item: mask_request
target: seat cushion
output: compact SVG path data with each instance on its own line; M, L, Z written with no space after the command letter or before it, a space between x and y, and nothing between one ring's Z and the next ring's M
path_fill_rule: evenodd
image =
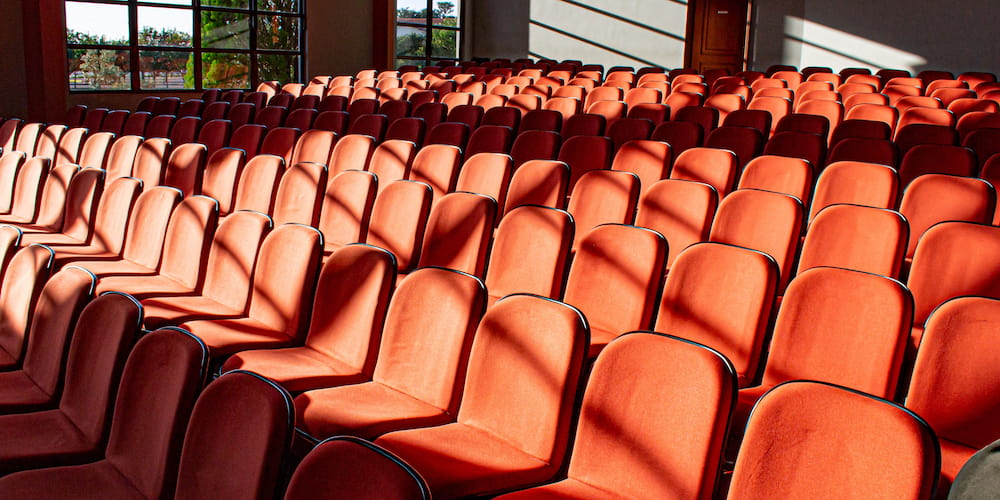
M297 427L316 438L323 438L344 434L358 436L370 440L389 432L444 424L454 420L443 410L378 382L368 382L359 384L309 391L295 398Z
M39 410L56 405L54 398L43 390L29 377L22 371L11 371L7 372L0 372L0 413L14 413Z
M90 441L77 428L59 409L32 413L16 414L0 416L0 475L26 469L74 464L91 460L98 455L97 444ZM9 498L19 498L15 494Z
M106 461L101 461L95 463L20 472L0 479L0 491L10 498L66 498L70 491L73 499L88 499L145 500L144 496L130 484L131 483Z
M295 339L289 337L283 332L277 331L257 320L252 318L232 318L228 319L197 320L184 322L181 327L193 333L204 341L211 351L213 357L229 355L243 350L288 347L292 345Z
M261 374L278 383L291 392L301 392L307 390L365 382L366 378L358 369L350 366L338 359L320 352L307 346L282 349L265 349L240 352L233 355L223 364L223 372L238 369L246 370Z

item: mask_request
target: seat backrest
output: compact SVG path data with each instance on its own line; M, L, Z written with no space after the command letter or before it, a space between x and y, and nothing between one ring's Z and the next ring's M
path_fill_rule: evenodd
M965 177L974 177L978 171L976 155L971 149L965 147L931 144L916 145L904 154L899 168L900 184L904 190L917 177L927 174L946 174Z
M490 256L490 266L485 277L490 306L500 298L513 293L528 293L555 299L561 297L573 239L574 225L572 217L565 211L542 206L525 205L515 208L502 219L496 232Z
M312 311L310 327L304 342L308 347L333 358L356 370L366 378L370 378L373 374L391 295L396 284L396 268L394 259L390 253L382 249L364 244L349 244L334 252L325 262L319 276Z
M513 171L513 162L511 156L501 153L480 153L466 159L459 172L456 184L455 191L477 193L492 197L500 208L504 207Z
M578 231L574 243L574 249L578 246L584 235L597 226L610 223L619 224L631 224L634 218L639 197L640 185L639 177L630 172L607 170L593 170L582 175L573 190L567 210L574 218Z
M136 135L145 136L147 128L152 118L151 112L145 111L140 111L138 110L130 115L125 122L120 135Z
M176 485L178 463L182 448L183 435L196 399L204 384L208 369L209 354L207 346L191 333L178 329L160 329L145 336L136 343L125 364L118 390L105 458L108 464L128 480L133 487L148 498L171 497Z
M126 177L118 179L107 185L100 198L94 218L93 235L90 240L91 246L98 246L113 254L120 254L124 244L125 237L133 207L141 192L142 182L132 177Z
M736 391L736 382L732 364L716 351L677 337L635 332L613 340L597 359L587 383L568 472L568 478L626 497L639 498L712 498L721 467L723 446ZM652 421L663 425L648 425Z
M208 149L204 144L194 143L178 145L171 152L164 169L163 180L163 185L177 188L186 196L201 193L202 183L206 168L206 160L208 156Z
M65 367L65 358L70 342L72 333L82 310L92 299L96 283L94 275L85 269L75 266L68 266L47 280L39 296L35 307L22 366L23 373L40 389L54 400L62 386Z
M300 137L296 144L291 158L290 165L294 165L300 162L311 162L326 165L329 161L337 136L334 132L323 130L306 130Z
M270 129L264 138L258 154L268 154L278 156L284 159L286 167L291 166L290 160L296 143L300 133L299 129L284 127L279 127Z
M914 325L923 325L937 305L955 297L969 295L1000 298L1000 264L993 257L1000 248L1000 227L962 222L946 222L933 225L922 237L914 256L907 283L914 296Z
M315 227L318 226L323 199L327 184L327 170L324 164L301 162L288 167L283 174L275 194L273 217L275 225L279 226L286 223L297 223Z
M372 173L356 170L346 170L329 179L322 202L318 228L324 234L325 254L345 244L365 241L367 234L377 189L378 178Z
M847 389L814 382L798 381L781 385L767 393L754 408L736 461L728 496L730 500L760 498L899 498L930 499L940 464L937 441L931 428L917 415L891 402Z
M206 118L204 124L198 134L197 142L206 146L209 155L224 147L229 143L232 127L231 121L223 119L216 119L210 120ZM224 105L226 103L219 103Z
M699 243L680 251L668 275L659 304L655 330L703 344L719 351L732 361L740 388L752 385L757 376L764 352L770 318L776 294L779 274L777 265L771 257L761 252L744 248L716 243ZM737 281L733 282L733 276L740 276Z
M839 203L869 206L880 208L895 208L898 199L899 187L899 177L894 169L885 165L854 161L838 161L827 166L817 179L810 211L810 220L814 218L819 211L828 206Z
M25 222L30 223L34 222L38 215L44 188L50 172L51 161L44 157L33 157L18 166L15 158L11 158L11 163L7 164L4 174L5 178L12 167L14 171L13 188L9 211L11 215ZM55 186L57 190L63 192L68 181L66 175L76 170L76 166L68 165L60 168Z
M607 342L624 332L651 328L655 312L657 297L668 251L666 241L659 233L639 227L615 224L607 224L588 230L579 244L567 280L564 301L578 308L585 314L591 328L591 345L589 356L594 357Z
M432 189L424 183L402 180L392 182L376 197L372 211L366 242L389 251L395 255L399 272L406 272L415 267L419 259L425 229L431 208Z
M579 310L554 300L530 295L513 295L498 301L485 315L476 332L471 351L462 402L457 418L458 422L487 433L545 463L555 466L562 463L569 439L570 421L589 340L587 322ZM518 387L524 390L511 391L508 387Z
M991 224L996 204L996 192L992 185L980 179L939 174L926 174L913 180L904 192L900 205L900 212L910 223L910 236L907 248L907 257L912 257L924 232L937 223L945 221L966 221L987 224Z
M510 152L514 136L513 131L509 127L497 125L482 125L472 131L465 152L466 158L470 158L477 154L486 152L491 153L501 153L506 154Z
M570 171L568 166L565 162L550 160L533 160L525 163L515 170L510 183L505 204L505 214L518 206L529 204L561 208L565 207L568 188Z
M122 136L115 140L111 145L104 165L92 165L81 163L82 167L103 168L107 171L106 183L120 177L132 176L133 168L140 148L144 143L143 137L137 136ZM149 143L150 147L146 148L146 153L153 153L162 152L165 158L168 142L157 141Z
M104 192L103 185L104 172L96 169L83 169L76 174L71 181L68 189L61 219L61 232L82 242L88 240L96 222L96 212Z
M764 147L763 154L793 157L807 160L817 169L821 169L825 164L827 149L827 142L824 136L807 132L791 131L783 131L775 134Z
M0 212L9 213L11 209L16 185L16 180L19 172L23 165L26 158L25 153L16 151L9 151L0 156Z
M562 141L559 134L555 132L538 130L531 130L517 135L511 147L510 153L514 161L515 169L519 169L521 165L530 160L555 160L560 152L560 146Z
M885 398L894 397L912 324L913 300L909 290L896 280L877 275L844 269L820 267L804 271L791 282L784 296L776 318L762 383L769 386L795 379L814 380L838 384ZM871 307L876 302L880 307Z
M144 190L152 187L161 185L165 174L166 166L171 147L171 140L163 138L153 138L144 140L137 150L130 170L118 176L133 176L143 181ZM115 170L108 170L108 179L115 175ZM109 165L112 159L109 158Z
M115 139L115 135L109 132L99 132L88 135L80 150L77 163L82 167L84 167L104 169L106 161L109 156L110 146ZM131 159L129 159L128 168L130 173L131 163ZM135 143L137 148L137 142L132 139L131 143Z
M655 183L643 193L639 200L635 225L656 231L666 238L670 251L666 262L667 268L671 267L675 258L682 250L695 243L708 240L709 234L718 204L718 195L714 188L705 183L675 179L665 179Z
M211 497L250 498L274 498L279 485L285 456L292 442L294 416L291 395L277 384L257 374L245 371L231 371L211 382L198 397L194 405L186 431L178 469L175 498L182 499Z
M53 270L53 250L43 245L33 244L17 251L7 266L0 289L0 347L5 353L4 358L13 360L13 364L5 360L4 365L6 369L14 369L22 360L26 343L31 327L38 298Z
M738 171L738 159L732 151L705 147L696 147L687 150L677 155L670 175L670 179L676 179L702 182L711 185L717 192L721 198L725 198L733 189Z
M329 175L331 179L345 170L368 170L369 164L376 147L374 138L368 136L356 135L345 135L338 140L332 149L328 163Z
M181 192L175 189L163 186L158 186L146 190L137 198L130 216L123 247L122 258L128 260L150 269L156 269L161 259L166 231L171 215L183 198Z
M16 138L18 131L23 124L23 120L16 118L11 118L4 121L2 125L0 125L0 147L4 152L13 150L16 143Z
M32 122L24 125L18 133L12 150L22 151L28 154L33 154L40 136L45 127L45 123Z
M906 399L906 406L926 419L940 438L958 443L972 449L981 449L1000 437L1000 427L995 419L990 416L997 403L997 364L993 362L998 354L998 345L995 340L1000 300L983 297L965 296L949 300L937 307L926 323Z
M456 412L460 400L474 334L484 310L486 290L479 279L461 272L437 268L424 268L413 272L399 283L390 302L373 380L438 408L451 412Z
M306 455L293 474L283 500L307 500L322 495L332 499L381 498L388 500L430 500L430 491L422 477L407 464L382 448L359 438L347 436L330 437L322 442ZM364 477L365 481L357 481L357 477Z
M497 211L497 202L488 196L472 193L451 193L441 197L431 210L427 224L419 259L418 267L434 266L457 270L479 277L483 277Z
M193 290L199 287L205 274L204 264L207 259L212 240L218 221L218 203L213 199L205 196L198 195L185 198L177 205L170 217L164 238L162 257L159 269L159 274L170 278Z
M43 156L51 159L55 164L56 154L59 149L59 143L68 128L64 125L50 125L44 128L38 136L38 140L32 154L35 156Z
M63 215L67 203L70 186L80 168L70 164L52 168L45 179L38 200L38 211L34 221L36 225L52 231L57 231L62 228Z
M209 155L201 179L199 193L216 199L220 205L220 215L228 215L233 209L238 183L243 171L245 162L245 151L238 149L225 147Z
M566 163L570 168L570 176L568 188L571 192L579 179L586 173L593 170L601 170L610 168L614 152L614 145L609 137L602 136L577 136L566 139L559 151L558 160Z
M399 140L387 140L378 145L371 157L367 170L379 176L379 194L394 181L409 178L411 166L417 153L416 145L412 142Z
M299 224L284 224L277 227L266 236L261 244L253 274L248 316L273 329L300 342L304 337L309 322L308 305L312 303L318 272L321 264L323 244L321 233L313 227Z
M102 443L107 435L116 393L127 356L140 336L143 319L142 307L129 295L117 292L108 292L93 300L83 309L75 326L66 361L64 384L58 408L91 443Z
M441 144L428 144L419 150L413 159L407 179L422 182L430 186L433 191L433 199L435 203L448 193L454 191L462 161L462 152L459 147Z
M169 137L172 143L176 145L184 144L194 142L198 136L198 132L201 127L202 122L200 117L190 116L186 116L178 119L172 129Z
M803 207L799 200L789 195L759 190L746 189L736 191L723 199L718 208L709 237L709 241L726 243L761 251L771 256L778 263L781 274L779 281L779 292L785 288L794 270L794 263L803 227Z
M272 228L272 220L267 216L255 211L238 211L227 216L219 225L214 235L207 262L205 266L206 274L202 294L232 309L246 310L251 287L251 279L261 243Z
M909 226L905 218L896 211L858 205L839 204L828 207L820 212L810 224L802 246L798 267L798 272L815 267L837 267L871 273L894 278L899 277L909 237Z
M813 169L807 160L779 156L765 155L753 159L745 167L739 181L739 189L754 189L777 192L793 196L808 206L813 189L814 179Z
M22 230L15 225L0 225L0 282L2 282L2 278L10 261L21 246L23 234Z
M251 159L258 154L263 140L267 132L267 128L260 125L248 124L237 127L234 120L234 131L230 140L229 147L234 148L241 149L245 152L247 160Z
M254 210L268 215L273 213L276 192L285 168L284 160L279 156L261 154L254 157L247 162L240 174L232 211L247 210Z
M68 163L77 163L79 159L82 148L87 137L88 129L80 128L71 128L61 135L58 141L57 146L50 155L53 160L53 164L57 166ZM41 150L46 144L44 135L35 154L44 156Z

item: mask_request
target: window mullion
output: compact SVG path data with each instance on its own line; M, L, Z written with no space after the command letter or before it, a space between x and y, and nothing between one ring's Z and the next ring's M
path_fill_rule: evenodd
M131 91L138 91L142 90L141 83L141 72L140 57L138 47L138 8L135 0L131 0L128 5L129 15L129 50Z
M193 23L192 44L193 52L191 56L193 60L192 69L194 73L194 90L204 90L202 76L202 54L201 50L202 44L202 31L201 0L194 0L192 9Z

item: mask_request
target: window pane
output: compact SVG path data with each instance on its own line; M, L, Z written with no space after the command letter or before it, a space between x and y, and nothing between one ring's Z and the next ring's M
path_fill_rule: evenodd
M443 1L434 3L432 24L436 26L441 26L456 27L460 25L460 16L461 0L455 0L451 1Z
M148 7L138 7L139 36L138 45L188 47L192 45L193 22L192 11L188 9L179 9Z
M124 5L97 4L68 1L65 2L66 12L67 42L73 44L127 45L129 36L128 8Z
M89 49L69 49L67 52L70 90L130 90L130 78L129 55L128 51Z
M432 57L441 57L458 58L458 38L459 32L454 30L435 29L431 31L433 35L432 42Z
M170 51L140 51L140 77L142 89L183 89L194 88L194 76L190 66L193 62L193 54L188 52Z
M246 14L217 11L202 11L202 47L209 48L249 49L250 39L249 27L250 16Z
M407 26L397 25L396 32L396 52L397 56L422 57L426 55L426 29Z
M201 4L204 6L215 6L248 9L250 5L249 0L202 0Z
M206 53L202 53L202 60L203 88L213 88L232 89L249 88L249 54L217 53Z
M281 82L293 82L298 81L298 76L299 56L271 54L260 54L258 57L258 66L259 80L264 81L275 80Z
M299 50L299 18L287 16L269 15L267 16L258 16L257 44L259 49Z
M427 16L427 2L424 0L397 0L397 23L411 23L425 25Z
M257 0L257 9L265 11L295 12L299 12L299 0Z

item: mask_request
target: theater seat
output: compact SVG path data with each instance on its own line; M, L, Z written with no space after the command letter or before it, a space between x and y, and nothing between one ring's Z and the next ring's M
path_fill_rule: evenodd
M898 498L927 499L931 497L940 463L933 431L919 416L891 402L856 391L817 382L797 381L783 384L768 392L756 406L746 430L746 436L735 464L728 499L791 498Z
M506 500L541 498L605 498L612 494L621 498L713 498L721 463L722 449L736 387L732 365L717 352L681 338L636 331L612 341L596 361L587 383L566 480L497 497Z
M488 494L536 484L553 478L563 462L569 438L570 420L588 342L586 321L578 310L555 301L529 295L514 295L500 301L485 315L473 342L461 406L453 423L433 427L400 431L387 434L374 441L413 467L424 478L435 498L453 498L476 494Z

